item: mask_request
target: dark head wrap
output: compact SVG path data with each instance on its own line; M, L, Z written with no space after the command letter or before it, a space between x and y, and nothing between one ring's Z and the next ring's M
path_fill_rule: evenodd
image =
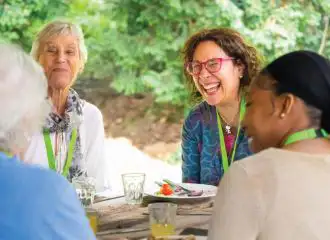
M302 99L306 103L313 106L322 111L321 127L330 133L330 61L316 53L309 51L295 51L282 56L271 63L262 71L262 74L269 74L276 82L276 92L279 94L286 93L290 93Z

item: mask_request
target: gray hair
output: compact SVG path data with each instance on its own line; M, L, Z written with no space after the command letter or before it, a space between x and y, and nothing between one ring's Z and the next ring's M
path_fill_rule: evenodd
M39 61L39 59L41 48L40 50L41 43L54 36L63 35L71 35L77 38L78 42L79 50L80 54L80 58L82 61L82 68L84 67L87 61L88 53L87 54L87 49L85 44L83 32L79 25L74 24L70 22L64 21L53 21L44 26L40 32L38 34L32 46L31 53L32 57L37 61Z
M50 105L47 99L47 80L40 65L34 61L32 57L27 54L21 49L14 45L1 43L0 46L0 107L1 111L0 126L0 149L14 151L18 150L23 151L28 144L29 139L34 133L39 132L47 116L50 112Z

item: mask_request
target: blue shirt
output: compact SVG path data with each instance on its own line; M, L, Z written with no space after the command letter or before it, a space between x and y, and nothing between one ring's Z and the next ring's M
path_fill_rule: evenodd
M96 239L90 227L81 204L78 199L76 194L69 182L61 176L52 171L33 166L26 165L15 158L8 157L1 152L0 154L0 240L37 240L41 239L50 240L83 240Z
M218 185L218 184L224 173L220 148L219 131L217 121L217 116L216 107L208 104L204 101L195 107L189 114L184 123L182 131L182 162L183 160L182 168L183 182L199 183L213 185ZM252 154L248 145L248 140L243 130L240 130L237 141L237 145L234 160L238 160L246 157Z

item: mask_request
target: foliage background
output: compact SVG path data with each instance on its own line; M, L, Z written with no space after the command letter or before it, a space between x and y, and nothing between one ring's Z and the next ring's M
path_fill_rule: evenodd
M329 25L330 7L330 1L316 0L218 0L0 0L0 41L8 41L20 44L25 50L29 52L33 38L42 25L54 19L66 18L79 24L83 27L89 52L89 60L85 71L81 79L102 79L109 82L109 86L114 87L117 91L128 95L138 93L153 93L157 102L187 106L189 102L187 91L183 82L182 62L180 52L185 41L192 33L203 28L221 26L232 27L236 29L258 48L265 58L266 62L286 52L298 49L309 49L330 57Z

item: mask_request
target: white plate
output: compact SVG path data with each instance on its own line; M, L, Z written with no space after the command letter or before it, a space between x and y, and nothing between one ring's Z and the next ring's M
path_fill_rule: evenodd
M189 196L185 195L181 196L175 195L166 196L162 195L157 195L156 192L160 190L160 188L156 183L154 189L146 190L145 193L147 195L152 196L156 198L169 199L199 199L208 198L216 196L217 191L217 187L212 185L199 184L187 183L179 183L179 185L190 190L198 191L203 190L203 194L200 196Z

